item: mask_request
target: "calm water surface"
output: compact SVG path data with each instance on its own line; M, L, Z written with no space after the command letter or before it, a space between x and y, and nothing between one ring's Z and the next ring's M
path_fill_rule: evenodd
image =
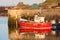
M8 40L8 17L0 17L0 40Z

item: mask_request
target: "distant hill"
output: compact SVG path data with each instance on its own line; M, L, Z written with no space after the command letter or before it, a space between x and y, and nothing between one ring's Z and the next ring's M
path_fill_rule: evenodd
M28 5L23 3L24 2L19 2L16 7L19 8L23 9L27 9L31 7L31 6Z
M58 0L47 0L41 4L42 7L46 7L49 8L53 6L58 6L58 2L59 4Z
M58 1L56 0L47 0L42 4L47 4L58 3Z

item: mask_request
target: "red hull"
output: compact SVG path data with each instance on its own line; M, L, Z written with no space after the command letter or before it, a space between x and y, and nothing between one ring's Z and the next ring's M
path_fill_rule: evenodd
M29 32L38 33L42 33L42 32L46 33L50 33L52 30L51 31L52 25L53 24L49 23L38 24L34 24L26 22L19 22L19 24L21 28L19 31L20 32Z

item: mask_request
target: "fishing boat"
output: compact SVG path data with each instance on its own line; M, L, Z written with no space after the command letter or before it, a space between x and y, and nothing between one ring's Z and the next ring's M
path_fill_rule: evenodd
M23 20L19 21L19 24L20 28L19 33L23 33L21 32L28 33L51 33L52 32L51 28L52 30L52 24L49 22L48 22L44 23L46 22L42 23L33 22L26 20Z

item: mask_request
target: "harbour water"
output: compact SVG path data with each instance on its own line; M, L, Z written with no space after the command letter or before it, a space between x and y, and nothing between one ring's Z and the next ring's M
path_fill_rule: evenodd
M8 40L8 17L0 17L0 40Z

